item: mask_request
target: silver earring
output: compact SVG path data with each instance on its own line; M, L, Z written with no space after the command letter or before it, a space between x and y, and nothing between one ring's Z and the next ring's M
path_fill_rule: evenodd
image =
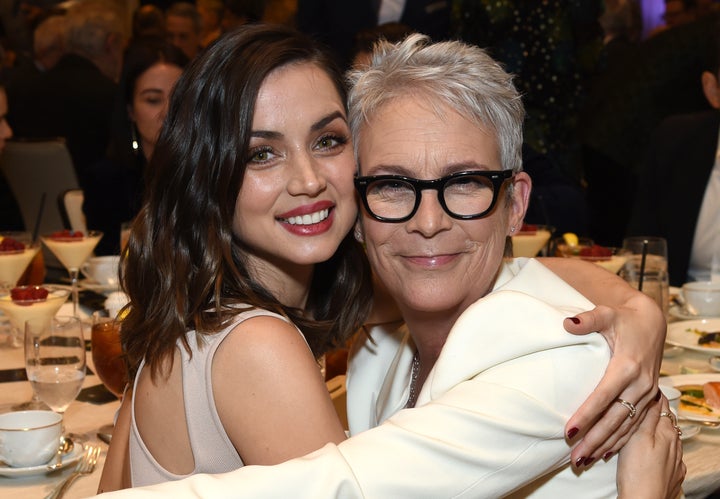
M133 153L133 154L137 155L139 150L139 145L136 132L135 125L134 123L131 123L131 146Z
M515 226L513 226L510 228L510 232L513 233L514 233L516 229L515 230Z
M354 237L358 243L364 243L364 238L362 232L359 227L356 226L354 230Z

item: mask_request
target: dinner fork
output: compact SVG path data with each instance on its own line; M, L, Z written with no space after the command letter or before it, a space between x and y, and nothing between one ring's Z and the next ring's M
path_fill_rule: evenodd
M71 485L79 476L92 473L95 469L100 451L100 446L88 445L85 450L85 453L76 467L75 471L71 474L52 491L45 499L59 499L64 495Z

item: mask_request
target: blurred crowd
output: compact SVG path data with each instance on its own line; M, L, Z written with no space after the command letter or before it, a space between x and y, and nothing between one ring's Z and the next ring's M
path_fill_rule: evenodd
M378 37L395 41L416 30L437 40L456 38L482 46L513 74L528 112L525 128L524 166L534 179L533 196L526 221L588 236L603 245L617 246L626 234L670 231L636 213L647 209L648 183L653 174L657 129L668 116L704 112L713 118L708 133L712 148L717 149L717 105L708 94L718 79L719 2L711 0L551 0L540 2L513 0L343 0L201 0L177 2L166 0L0 0L0 65L8 96L8 120L16 138L65 137L84 194L89 228L116 234L115 227L135 214L142 198L144 168L151 156L154 138L162 124L169 91L185 65L223 33L245 23L266 22L289 25L318 37L334 50L339 64L346 68L361 63ZM692 170L696 208L688 216L697 218L715 159L700 158L705 167ZM117 253L117 238L105 236L98 253ZM0 225L17 226L7 215L0 215ZM147 71L157 65L176 68L155 73ZM692 243L696 220L685 232ZM647 13L659 9L659 15L649 21ZM682 251L686 261L693 248Z

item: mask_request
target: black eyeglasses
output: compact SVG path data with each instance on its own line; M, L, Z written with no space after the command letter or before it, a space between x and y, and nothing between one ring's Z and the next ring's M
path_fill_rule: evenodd
M356 188L368 213L375 219L382 222L399 223L409 220L414 216L420 204L422 190L437 190L440 205L451 218L464 220L481 218L489 214L495 206L500 188L505 181L514 175L511 169L500 171L462 171L434 180L423 180L397 175L361 176L354 179Z

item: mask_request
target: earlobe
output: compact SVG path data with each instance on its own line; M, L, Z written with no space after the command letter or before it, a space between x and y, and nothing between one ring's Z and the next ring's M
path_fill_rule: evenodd
M362 244L364 243L364 237L361 226L359 221L355 223L354 230L354 237L356 241Z
M707 100L713 108L720 109L720 84L717 77L710 72L706 71L702 73L701 80L704 94Z
M512 209L510 222L510 226L516 229L521 225L525 215L528 206L531 187L532 182L528 174L524 172L519 172L514 177Z

